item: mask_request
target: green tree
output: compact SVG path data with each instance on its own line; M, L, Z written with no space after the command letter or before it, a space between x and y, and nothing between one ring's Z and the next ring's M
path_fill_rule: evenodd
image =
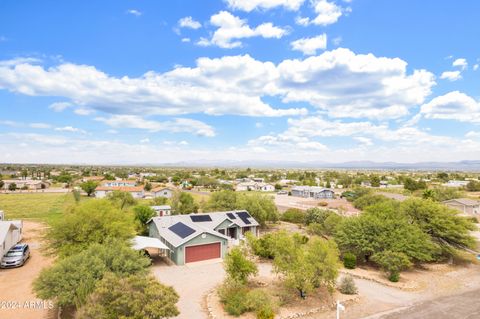
M144 187L144 190L148 192L152 190L152 184L149 182L147 182Z
M112 205L108 200L92 200L81 203L73 208L63 216L63 218L53 223L49 231L47 237L50 243L50 246L62 255L71 255L81 251L93 243L103 243L112 238L123 240L131 239L135 233L131 217Z
M243 210L247 210L250 214L261 226L265 226L267 221L277 221L279 216L277 208L272 197L268 195L259 194L257 193L244 193L238 195L237 202L237 209Z
M9 191L14 191L18 188L17 187L16 183L10 183L8 187Z
M372 175L370 179L371 186L374 187L379 187L380 185L380 178L376 175Z
M471 180L466 186L467 191L476 192L480 191L480 181L475 181Z
M354 207L362 210L369 206L379 203L387 201L392 201L392 200L382 195L372 194L366 194L354 200L353 203Z
M333 291L338 274L339 262L339 253L335 242L321 239L318 237L314 237L304 244L299 238L294 235L284 235L277 238L275 250L274 267L275 271L283 274L287 285L299 291L301 297L305 298L306 294L321 286L325 286L331 291Z
M435 191L436 190L430 189L425 189L422 194L422 198L425 199L435 199L436 196Z
M285 212L281 214L281 220L288 222L295 223L303 224L305 222L306 214L305 212L299 209L294 208L290 208L285 211Z
M85 303L88 295L94 290L95 286L103 277L108 272L124 276L138 273L145 274L150 263L148 259L132 249L125 243L118 241L109 241L104 244L93 244L76 254L59 260L51 267L42 270L38 278L34 281L33 286L34 290L38 297L45 300L49 299L53 300L60 306L73 306L78 307Z
M226 190L227 191L221 191L213 193L205 204L203 209L205 212L222 211L228 211L235 210L237 206L237 195L234 191L230 191Z
M179 299L178 295L172 287L168 287L158 282L153 276L135 275L131 275L125 278L117 276L111 273L107 273L97 285L94 291L90 296L84 306L80 308L76 318L81 319L95 319L99 318L112 319L120 318L125 319L141 319L145 318L156 319L168 318L177 316L179 312L176 305Z
M148 234L148 229L146 224L150 219L156 215L156 213L151 207L143 205L138 205L133 208L135 219L138 223L139 224L140 232L143 236Z
M80 185L81 188L86 194L87 192L87 196L91 196L95 191L98 185L99 184L94 181L87 181L81 184Z
M197 213L198 211L199 206L198 205L191 194L184 192L175 192L171 199L172 205L172 210L174 214L186 214Z
M381 268L388 272L389 277L390 281L398 281L400 271L408 268L412 266L412 263L407 255L401 252L396 252L388 250L374 254L372 257L372 261L376 262Z
M131 193L127 192L119 191L115 190L107 195L107 199L117 207L121 209L122 210L128 207L132 206L136 204L136 200L133 197Z
M425 233L429 235L442 249L444 254L448 255L452 255L452 249L465 247L475 249L475 239L471 236L470 232L476 229L476 225L469 219L458 215L457 211L449 208L439 203L417 199L408 199L400 204L400 213L405 215Z
M255 263L247 258L246 255L247 255L246 251L239 247L235 247L227 254L224 260L224 266L227 274L229 278L244 284L247 282L249 276L258 274L258 269Z
M3 188L5 184L3 180L0 179L0 189L2 189Z
M368 261L375 254L387 250L404 253L413 261L430 261L434 259L435 254L439 252L438 246L434 244L428 234L424 233L421 228L416 225L411 223L404 215L398 213L398 208L396 204L391 202L382 202L366 208L363 214L357 217L346 218L337 228L335 234L335 239L340 248L343 252L352 252L363 260Z

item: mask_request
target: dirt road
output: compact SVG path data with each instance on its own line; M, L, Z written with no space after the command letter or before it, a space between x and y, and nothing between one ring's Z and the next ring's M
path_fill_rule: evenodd
M19 319L42 319L53 318L54 312L50 303L44 302L36 297L32 290L32 282L38 275L43 268L49 266L52 262L51 258L42 255L42 241L41 234L45 228L44 224L36 222L24 221L23 236L23 242L29 244L31 251L31 257L23 267L11 269L0 269L0 318Z

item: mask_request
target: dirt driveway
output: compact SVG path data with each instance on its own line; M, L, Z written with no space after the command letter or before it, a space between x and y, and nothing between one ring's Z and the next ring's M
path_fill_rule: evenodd
M33 292L31 286L33 281L42 269L50 265L52 261L51 259L42 255L42 244L41 233L45 230L45 225L41 223L28 221L24 221L23 226L23 242L29 244L31 251L31 257L23 267L11 269L0 269L0 318L19 319L40 319L53 318L55 310L48 310L51 306L48 302L44 302L36 297Z
M204 296L212 289L223 281L225 274L222 261L219 260L205 262L195 263L184 266L169 265L163 264L155 265L151 268L153 273L161 283L168 285L173 286L180 296L178 307L181 314L176 318L183 319L197 319L208 318L203 309Z

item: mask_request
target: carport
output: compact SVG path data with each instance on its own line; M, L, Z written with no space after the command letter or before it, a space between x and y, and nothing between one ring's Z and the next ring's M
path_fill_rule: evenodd
M171 250L162 242L157 238L142 236L135 236L132 240L132 248L135 250L145 250L150 248L151 249L158 249L158 255L161 256L168 256L168 255L167 251Z

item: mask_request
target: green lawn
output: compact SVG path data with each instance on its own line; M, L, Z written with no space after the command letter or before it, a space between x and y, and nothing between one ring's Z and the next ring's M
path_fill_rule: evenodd
M71 193L66 194L62 193L43 193L41 194L0 194L0 210L4 211L7 219L22 219L39 220L49 222L56 220L62 216L64 210L69 206L74 204L74 199Z

